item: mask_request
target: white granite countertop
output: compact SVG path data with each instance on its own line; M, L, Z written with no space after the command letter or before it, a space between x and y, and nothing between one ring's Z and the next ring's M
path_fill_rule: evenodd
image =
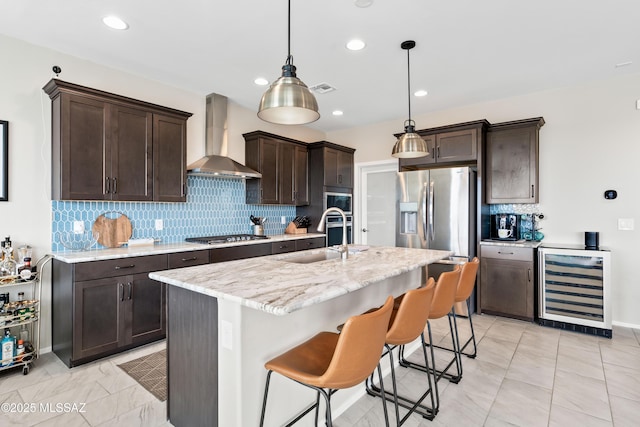
M480 245L496 246L515 247L531 248L535 248L539 247L542 243L541 241L532 241L522 240L512 241L504 240L506 241L490 240L481 240Z
M116 259L141 256L182 252L206 249L230 247L236 246L271 243L276 242L290 240L306 239L326 236L321 233L307 233L305 234L290 234L272 235L267 239L261 239L208 245L204 244L186 242L174 243L157 243L153 245L142 245L129 247L125 245L121 247L117 248L96 249L84 251L67 251L53 252L51 255L56 259L68 263L76 263L103 260Z
M326 248L184 268L150 273L149 278L221 299L232 301L256 309L278 315L283 315L352 292L388 278L396 276L450 256L453 252L445 251L376 246L352 254L344 261L338 258L303 264L287 261L301 256L318 255L335 252ZM354 245L355 249L365 249Z

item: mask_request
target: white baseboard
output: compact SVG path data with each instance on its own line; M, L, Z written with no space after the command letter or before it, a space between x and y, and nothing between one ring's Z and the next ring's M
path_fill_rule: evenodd
M617 326L640 330L640 325L627 323L624 322L612 321L612 325Z

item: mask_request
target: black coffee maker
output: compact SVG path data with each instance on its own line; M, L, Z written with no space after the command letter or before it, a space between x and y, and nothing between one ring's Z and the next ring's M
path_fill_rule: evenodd
M512 241L519 240L520 222L520 217L518 214L508 213L504 213L498 214L491 215L491 239Z

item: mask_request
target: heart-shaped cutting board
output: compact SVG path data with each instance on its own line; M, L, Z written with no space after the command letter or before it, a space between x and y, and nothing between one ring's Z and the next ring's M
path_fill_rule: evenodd
M116 218L110 218L106 215L111 213L108 212L97 217L93 224L92 229L93 232L98 234L97 241L102 245L109 248L113 248L120 247L129 240L132 235L132 226L131 222L127 216L121 213L115 213L120 216Z

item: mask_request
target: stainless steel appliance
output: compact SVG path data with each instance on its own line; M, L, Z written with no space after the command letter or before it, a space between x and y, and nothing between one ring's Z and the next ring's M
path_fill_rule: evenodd
M344 213L348 215L352 215L352 193L323 192L323 210L333 207L341 209ZM330 213L330 215L338 215L335 213Z
M538 249L539 276L538 311L540 325L548 326L612 338L611 294L610 279L611 253L607 250L590 250L580 246L560 246L546 245Z
M429 265L429 275L437 279L440 273L452 269L455 264L465 262L475 255L476 239L475 223L476 193L475 189L476 177L475 171L468 167L459 167L397 173L397 186L396 246L402 247L431 249L452 251L453 255L450 259Z
M232 235L210 236L198 237L194 237L186 238L185 241L189 242L205 244L216 244L236 242L252 240L264 239L268 239L268 237L263 235L237 234Z
M325 229L327 246L341 245L343 236L343 220L342 216L336 216L328 214L325 219ZM346 216L347 222L347 240L348 244L353 243L353 237L352 216Z

